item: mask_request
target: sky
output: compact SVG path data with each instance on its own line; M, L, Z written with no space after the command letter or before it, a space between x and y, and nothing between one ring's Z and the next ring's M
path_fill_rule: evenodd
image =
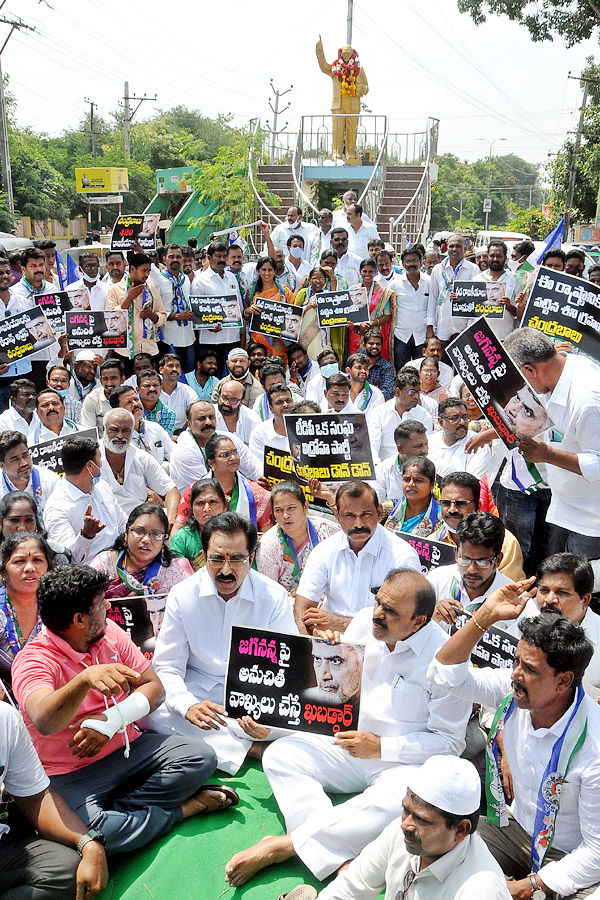
M181 104L214 118L219 113L232 114L234 124L241 126L258 115L264 123L273 119L268 104L271 78L280 92L294 86L281 102L292 104L282 117L290 134L295 134L301 116L329 113L331 86L315 60L315 42L321 34L328 63L346 41L347 0L304 0L300 5L284 0L227 0L223 3L168 0L5 0L0 16L19 17L38 30L14 32L2 54L2 70L10 76L10 89L17 99L17 123L54 136L77 125L89 108L84 99L95 101L97 113L106 118L122 99L125 79L129 81L131 94L157 96L156 103L143 102L134 122ZM578 75L588 55L600 52L594 39L567 50L560 38L544 43L532 43L526 27L494 15L480 27L466 14L459 14L455 0L357 0L354 5L353 41L370 86L366 101L373 114L389 116L391 132L422 132L428 116L440 119L439 151L470 160L493 154L514 153L531 162L544 165L576 125L581 94L579 83L567 74ZM8 26L0 24L0 36L8 34Z

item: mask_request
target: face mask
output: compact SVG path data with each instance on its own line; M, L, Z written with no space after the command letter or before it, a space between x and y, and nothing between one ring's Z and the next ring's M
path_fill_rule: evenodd
M290 256L291 256L295 259L299 259L302 257L303 249L301 246L292 246L289 251Z
M88 284L93 285L99 280L99 276L98 274L94 276L88 276L90 275L84 273L83 276L83 280Z
M55 387L56 392L63 398L67 396L68 390L67 388L63 389L56 389Z
M290 223L288 220L288 227L292 230L296 230L300 227L301 223L301 219L297 219L294 223Z
M325 379L339 372L339 365L336 363L330 363L321 367L321 374Z
M89 469L89 467L87 470L90 475L92 475L94 485L97 485L101 478L102 469L100 467L97 474L98 475L93 476ZM92 464L95 465L95 463Z
M513 272L517 270L522 262L519 260L511 260L513 259L509 260L507 265L508 265L509 270L513 271Z

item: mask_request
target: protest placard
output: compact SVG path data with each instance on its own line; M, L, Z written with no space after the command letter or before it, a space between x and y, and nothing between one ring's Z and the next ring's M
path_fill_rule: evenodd
M71 311L65 313L65 324L68 337L69 350L90 349L125 349L129 346L127 312L123 310L105 310L88 311Z
M290 480L299 484L306 498L311 506L319 507L325 512L329 511L325 500L319 498L315 498L310 491L308 484L297 476L290 453L286 451L275 448L265 445L264 450L264 465L263 474L269 481L272 486L282 481Z
M393 533L413 547L419 557L424 576L430 571L440 566L452 565L455 561L455 553L454 546L438 541L427 538L418 538L411 534L396 530Z
M0 320L0 364L9 364L28 357L40 350L47 348L56 342L56 336L45 316L43 309L39 307L32 308Z
M301 480L316 478L327 482L344 482L350 479L368 480L375 478L369 435L364 413L339 414L335 413L284 415L292 459L297 474Z
M354 730L358 727L364 644L345 642L333 645L321 639L233 625L230 645L224 705L232 718L248 715L268 727L280 727L299 732L334 735L341 731Z
M214 328L219 322L224 327L240 327L242 323L241 313L236 293L215 296L193 295L189 297L190 310L194 313L193 328L198 329Z
M303 311L302 307L274 300L261 298L255 301L261 308L260 313L253 313L250 322L250 331L259 333L289 341L297 342L299 337Z
M505 296L505 286L503 282L461 281L454 282L453 290L457 297L452 299L452 317L469 318L484 316L491 319L502 319L504 312L505 306L498 301Z
M528 383L485 319L481 317L448 344L446 351L454 367L474 397L479 406L500 438L509 449L516 447L518 433L532 438L550 427L552 423L541 400Z
M90 438L98 441L98 429L94 428L71 432L62 436L57 436L53 438L36 443L29 447L31 458L34 465L38 466L42 466L49 469L57 474L62 475L64 471L62 463L62 449L64 442L75 435L79 437Z
M71 302L68 292L66 290L34 295L33 300L38 307L42 309L51 328L55 334L63 333L65 329L64 324L64 313L73 308ZM84 288L85 292L87 296L87 290Z
M161 214L153 214L125 215L118 216L113 228L111 239L111 250L127 251L137 242L143 251L156 250L156 238Z
M320 327L345 325L350 322L356 324L364 323L369 321L369 307L368 296L365 288L359 287L338 291L317 293L315 297L317 304L317 310Z
M107 618L113 621L126 632L135 645L139 648L147 659L152 660L155 647L155 642L162 624L168 594L164 593L141 594L122 597L109 596L111 607L107 612Z
M491 625L481 637L471 654L471 661L475 667L505 668L512 669L519 639L504 629ZM465 611L457 614L457 619L451 630L452 634L464 626L472 617L470 613Z
M600 361L600 287L587 280L562 272L555 271L542 266L536 273L522 320L520 325L534 328L557 340L571 342L577 351L587 356L596 362Z

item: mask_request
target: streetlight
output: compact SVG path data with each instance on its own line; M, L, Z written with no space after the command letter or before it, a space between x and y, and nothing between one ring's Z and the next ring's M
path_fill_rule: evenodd
M478 138L475 140L486 142L489 146L488 174L487 195L488 199L490 199L491 180L492 153L492 149L494 144L500 141L505 141L508 139L502 137L489 141L488 139ZM489 211L486 209L485 216L485 230L488 231L488 221Z

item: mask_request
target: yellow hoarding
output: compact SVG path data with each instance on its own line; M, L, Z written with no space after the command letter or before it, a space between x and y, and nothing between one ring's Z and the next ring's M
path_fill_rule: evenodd
M75 169L76 191L82 193L117 193L129 190L128 177L128 169L123 167L86 167Z

